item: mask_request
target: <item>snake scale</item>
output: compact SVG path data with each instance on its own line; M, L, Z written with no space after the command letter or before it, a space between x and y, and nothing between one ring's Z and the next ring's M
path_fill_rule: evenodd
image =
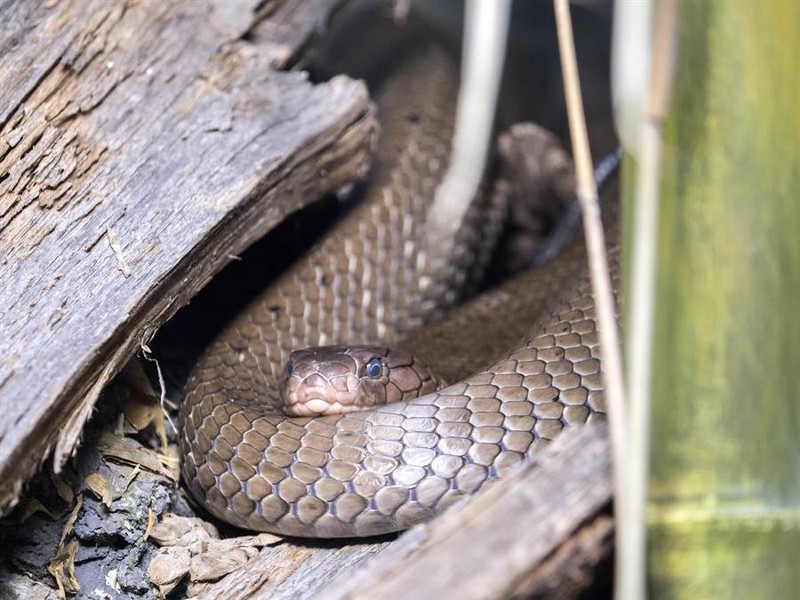
M502 208L488 195L475 201L454 240L444 240L435 248L424 245L426 213L447 165L458 72L448 56L434 46L420 47L386 83L376 99L382 130L372 181L361 203L303 258L233 320L203 354L190 375L180 413L183 476L194 497L215 516L242 528L306 537L358 537L401 530L433 516L532 455L567 426L584 424L603 414L602 385L592 298L584 266L577 257L511 282L479 303L457 309L448 330L438 326L424 327L457 302L463 290L481 268L500 223ZM409 400L342 415L318 417L286 417L280 410L275 384L292 350L326 344L393 344L423 326L423 334L407 346L439 367L452 382L468 368L455 355L477 345L485 368L443 389ZM523 342L499 359L503 342L528 328ZM527 306L544 305L535 324L525 322Z

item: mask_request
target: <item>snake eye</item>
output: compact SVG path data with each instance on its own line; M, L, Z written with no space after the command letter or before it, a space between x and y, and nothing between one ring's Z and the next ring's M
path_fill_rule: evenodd
M382 371L382 367L381 362L379 358L372 358L366 365L365 372L366 376L372 379L376 379L380 378Z
M291 376L293 372L293 365L291 361L290 361L286 363L284 370L287 376Z

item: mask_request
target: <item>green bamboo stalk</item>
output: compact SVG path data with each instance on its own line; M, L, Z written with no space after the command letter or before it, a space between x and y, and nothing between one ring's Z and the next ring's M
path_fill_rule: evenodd
M649 588L653 598L796 598L800 593L800 314L800 139L800 4L796 0L740 1L688 0L682 4L680 47L673 97L664 133L656 291L652 399L651 469L648 506Z

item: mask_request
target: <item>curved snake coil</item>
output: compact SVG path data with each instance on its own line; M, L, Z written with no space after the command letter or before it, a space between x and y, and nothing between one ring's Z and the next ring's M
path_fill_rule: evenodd
M403 529L427 519L523 461L565 427L588 422L604 411L593 303L582 262L575 257L534 276L526 275L490 296L489 304L458 309L456 331L408 345L434 365L455 347L493 337L480 316L488 311L503 323L520 327L519 300L511 300L509 289L524 290L523 305L549 298L541 317L520 346L489 367L442 390L411 400L336 416L298 418L282 415L275 383L292 349L329 344L392 344L437 317L454 304L485 256L503 212L492 200L477 200L454 240L443 240L435 256L423 244L426 212L446 166L457 83L449 58L434 47L426 48L389 80L377 100L383 131L372 184L363 202L301 261L235 318L203 355L189 378L181 411L183 475L192 493L213 515L240 527L297 536L324 537L368 536Z

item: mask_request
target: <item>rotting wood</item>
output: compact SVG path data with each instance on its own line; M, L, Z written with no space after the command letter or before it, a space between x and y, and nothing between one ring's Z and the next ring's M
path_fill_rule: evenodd
M55 469L71 454L100 389L144 341L235 255L292 211L355 178L366 169L375 123L365 87L343 77L315 87L300 73L276 72L340 4L340 0L286 0L257 15L257 0L233 4L223 0L113 3L87 0L56 2L7 2L0 10L0 55L0 330L0 479L0 514L15 504L23 484L53 449ZM284 32L272 40L268 31Z

